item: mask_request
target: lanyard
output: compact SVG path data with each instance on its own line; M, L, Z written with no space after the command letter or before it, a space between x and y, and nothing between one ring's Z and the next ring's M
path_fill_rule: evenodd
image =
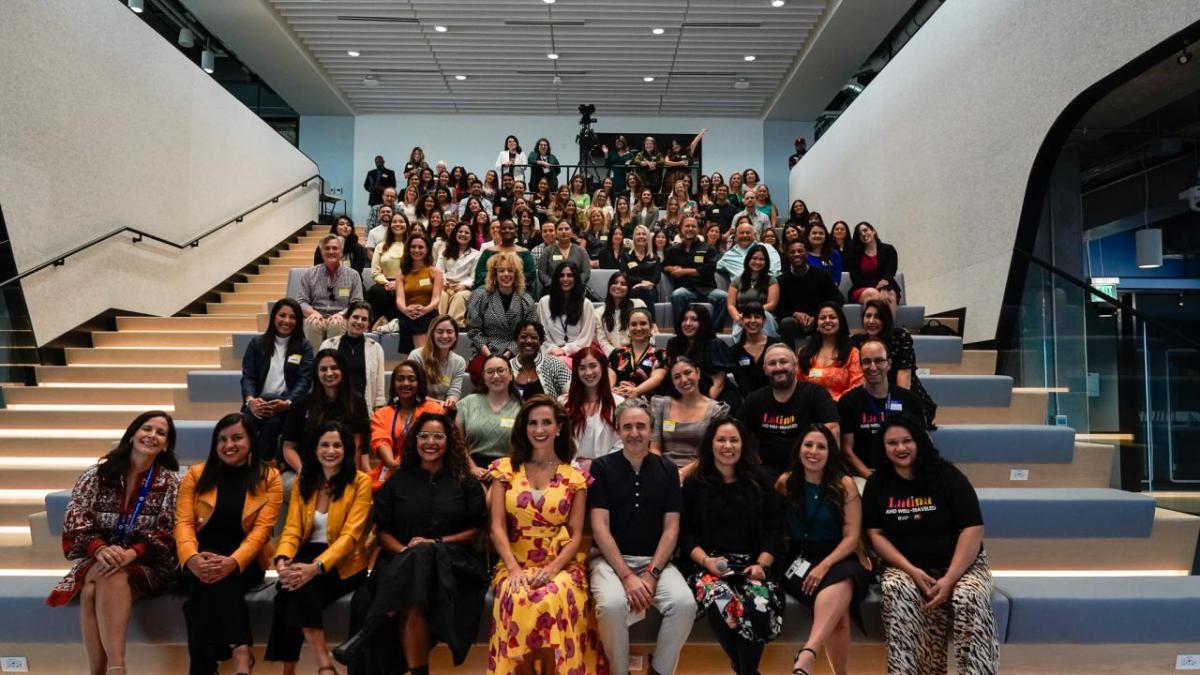
M820 499L820 489L818 486L817 494L817 500L816 505L811 514L805 520L805 527L801 547L801 551L805 551L810 534L817 518L825 505L824 501Z
M153 465L142 482L134 505L128 514L124 514L120 517L116 526L115 539L122 544L126 544L133 529L136 519L143 507L157 470L157 465Z
M891 408L892 398L890 389L882 412L878 408L878 403L876 398L868 393L868 401L873 414L878 422L881 423L884 417Z
M396 425L400 416L399 411L399 407L397 404L391 427L391 436L393 443L393 453L396 454L401 450L397 447ZM410 412L406 417L404 425L400 433L406 438L411 421L414 414Z

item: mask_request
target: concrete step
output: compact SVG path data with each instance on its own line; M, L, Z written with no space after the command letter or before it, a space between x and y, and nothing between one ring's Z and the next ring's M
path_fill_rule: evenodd
M206 348L69 348L65 349L67 364L72 365L170 365L215 366L219 364L219 355L217 347Z
M282 294L286 289L286 280L264 280L252 278L245 282L234 282L234 293L247 291L254 292L265 292L277 295Z
M15 429L89 429L124 430L135 416L144 410L144 406L114 406L110 409L97 410L94 406L80 406L78 410L64 406L56 406L51 409L8 408L0 410L0 429L8 430ZM163 406L164 411L171 412L173 406Z
M86 458L94 461L108 452L120 438L125 429L100 430L87 436L79 435L78 430L69 435L63 432L54 430L35 430L9 429L4 431L9 436L0 436L0 457L23 457ZM31 435L35 431L43 434L39 436Z
M202 315L183 317L117 317L117 331L175 331L198 332L229 332L254 330L255 322L246 318Z
M168 347L172 348L183 347L219 347L228 344L230 334L226 332L143 331L126 330L117 332L96 331L92 333L93 345L98 348L147 347Z
M1034 463L1026 462L984 463L956 462L956 466L964 472L975 487L1027 487L1031 488L1054 487L1110 487L1115 448L1102 444L1076 443L1070 463Z
M275 301L280 298L283 292L265 291L239 291L235 292L220 292L221 303L250 303L257 302L266 303Z
M265 302L219 302L217 303L206 303L206 311L208 315L217 316L226 316L253 317L262 312L266 312L267 306Z
M939 363L919 364L923 368L927 368L932 373L938 375L995 375L997 354L995 350L963 350L962 359L959 363Z
M111 404L140 405L149 408L173 404L172 388L130 388L122 386L62 387L32 387L7 385L2 389L6 405L35 404L49 405L62 404L84 405L100 403Z
M44 510L44 502L45 494L53 490L47 489L0 489L0 527L29 526L29 514Z
M1030 391L1014 388L1012 392L1012 399L1009 407L961 407L939 406L935 422L939 425L944 424L1045 424L1047 415L1048 395L1045 391Z
M91 385L105 384L122 385L169 385L182 386L186 381L186 376L189 371L212 366L183 364L179 365L163 365L155 364L135 367L106 364L72 365L68 366L38 366L35 371L39 384L74 385L82 384Z
M259 271L254 275L245 275L249 278L256 278L262 280L280 281L286 283L291 267L285 266L265 264L259 266Z
M0 476L4 476L1 485L6 488L34 488L71 489L82 472L97 461L95 457L66 457L0 456Z

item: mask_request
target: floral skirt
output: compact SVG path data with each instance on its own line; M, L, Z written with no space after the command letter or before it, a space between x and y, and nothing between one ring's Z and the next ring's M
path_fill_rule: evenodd
M689 582L694 590L697 607L697 617L703 616L712 605L716 607L728 626L746 640L763 643L773 641L781 630L785 604L785 597L775 582L752 580L740 573L734 573L723 576L715 576L704 570L700 570L689 576ZM738 569L754 562L749 555L737 554L723 554L733 568Z

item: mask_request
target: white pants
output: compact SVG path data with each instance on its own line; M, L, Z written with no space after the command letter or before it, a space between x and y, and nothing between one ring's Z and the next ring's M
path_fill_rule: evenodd
M602 641L612 675L627 675L629 671L629 605L621 579L597 549L593 549L589 564L591 590L594 600L599 635ZM671 675L675 671L680 651L691 631L696 617L696 604L691 590L681 574L672 564L668 564L663 571L656 587L654 606L663 616L659 630L652 660L653 669L662 675ZM625 562L636 574L644 571L653 559L648 556L622 556Z

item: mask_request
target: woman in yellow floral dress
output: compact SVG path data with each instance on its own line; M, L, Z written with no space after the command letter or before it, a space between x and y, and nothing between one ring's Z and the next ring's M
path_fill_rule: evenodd
M493 581L493 620L489 644L488 673L532 674L536 669L544 675L589 675L608 672L602 661L600 644L595 628L584 555L580 550L584 522L588 477L570 465L576 450L566 414L554 399L540 394L527 400L515 419L509 456L492 463L489 472L494 482L489 496L493 542L501 560Z

